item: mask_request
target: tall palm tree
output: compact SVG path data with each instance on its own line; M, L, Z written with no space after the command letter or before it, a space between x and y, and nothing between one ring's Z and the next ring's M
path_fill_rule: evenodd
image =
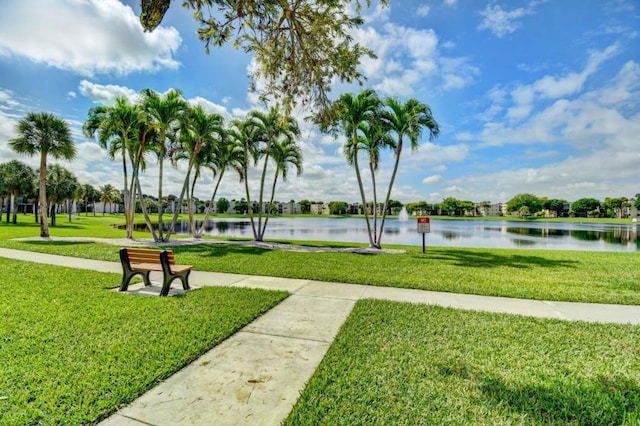
M256 241L258 237L253 214L253 204L251 200L248 182L249 165L258 161L259 144L259 140L256 135L255 126L248 118L244 120L234 120L232 123L233 127L228 130L228 135L233 138L240 148L241 164L241 168L238 172L241 182L244 182L247 207L247 212L249 216L252 227L253 236Z
M282 176L282 180L286 181L288 175L289 165L293 165L296 169L298 176L302 174L302 166L303 160L301 150L294 138L286 137L275 141L271 144L271 157L275 165L275 169L269 204L269 206L273 205L277 181L279 176ZM267 215L260 237L261 241L264 237L264 233L266 229L269 217Z
M377 232L378 222L378 205L377 190L376 173L379 167L381 150L394 146L393 138L388 134L388 126L386 126L384 121L378 120L372 120L369 122L363 122L359 127L360 132L359 139L357 146L359 151L363 151L368 157L368 161L372 185L373 215L372 228L374 245L379 245L379 240ZM344 152L347 157L352 156L351 146Z
M417 150L423 130L427 129L429 133L429 139L431 140L439 135L439 128L438 124L434 118L430 107L426 104L422 103L415 99L410 99L403 103L393 98L388 98L385 103L386 107L384 118L389 127L389 131L396 134L395 148L394 146L395 161L393 170L384 203L379 233L378 244L382 235L387 207L399 165L405 137L410 141L412 151Z
M217 144L213 145L214 149L206 165L211 171L216 181L210 200L207 206L203 220L195 238L200 238L203 234L207 222L214 205L216 195L220 184L226 170L230 168L236 170L242 180L244 179L243 164L243 150L242 141L237 129L233 128L223 128L220 135L221 137Z
M163 201L163 189L164 161L167 157L169 150L168 143L173 136L172 134L178 126L181 115L188 109L188 105L182 94L179 90L172 89L162 95L148 88L142 91L141 107L145 112L151 125L156 131L158 136L154 149L158 159L159 168L158 187L158 201L161 205ZM159 237L163 241L163 208L158 209L158 219Z
M181 204L186 190L189 219L192 235L196 238L195 222L192 209L193 199L193 193L197 179L200 177L202 168L209 162L215 151L215 146L221 138L223 127L223 119L220 115L207 113L200 104L190 108L183 116L179 134L179 143L172 161L176 161L184 159L188 160L188 166L182 190L178 202L178 208ZM171 224L167 233L167 240L173 231L179 212L179 207L174 214ZM191 172L194 172L193 179L190 183Z
M53 158L71 160L76 156L76 148L71 136L71 132L69 126L65 120L61 119L50 113L36 113L32 112L20 120L17 127L18 137L10 140L9 143L14 151L31 156L40 153L39 181L40 229L40 237L49 238L47 214L46 177L48 157L50 154Z
M332 121L326 125L321 126L322 131L335 133L340 131L347 137L343 147L343 152L349 165L354 166L359 190L364 211L370 246L377 247L371 227L364 188L358 158L362 131L361 124L366 123L371 124L375 122L380 113L382 102L373 89L366 89L355 96L350 93L343 94L333 103L330 114Z
M133 162L138 144L137 142L141 136L139 132L144 118L138 105L129 103L125 97L117 97L113 106L96 106L89 109L88 117L83 126L83 131L87 137L93 138L97 136L100 146L106 150L111 159L115 159L116 154L120 153L122 159L125 218L127 238L133 238L133 233L132 223L135 210L135 196L133 184L129 182L128 173L129 167L134 168Z
M263 157L263 163L259 188L258 211L258 218L257 229L254 229L254 236L257 241L262 241L268 219L270 208L265 209L266 204L264 198L264 193L266 186L267 169L272 151L271 148L273 144L286 139L295 140L300 134L298 123L293 117L281 114L275 107L271 107L267 113L260 111L251 111L248 115L249 126L252 127L252 133L258 143L255 153L258 159ZM265 221L264 226L262 221L264 216Z
M109 204L110 208L110 215L112 212L112 204L115 199L114 195L117 190L110 184L106 184L99 187L100 200L103 204L103 216L105 215L106 205Z

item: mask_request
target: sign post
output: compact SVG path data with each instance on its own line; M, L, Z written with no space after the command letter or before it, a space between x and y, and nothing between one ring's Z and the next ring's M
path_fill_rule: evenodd
M417 232L422 234L422 252L425 253L425 234L430 232L430 218L428 217L418 217L417 220Z

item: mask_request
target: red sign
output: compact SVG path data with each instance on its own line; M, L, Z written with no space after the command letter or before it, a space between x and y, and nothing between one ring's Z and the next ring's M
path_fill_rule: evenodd
M417 220L417 232L420 233L429 233L430 231L430 218L428 217L418 217Z

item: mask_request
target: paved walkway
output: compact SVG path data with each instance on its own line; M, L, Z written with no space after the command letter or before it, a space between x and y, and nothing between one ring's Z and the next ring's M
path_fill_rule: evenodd
M288 414L300 392L315 370L358 299L369 298L439 305L448 307L561 319L600 322L640 324L640 306L631 306L541 301L448 293L255 276L193 271L190 280L193 286L230 286L285 290L293 293L290 297L197 360L104 421L102 425L239 425L278 425ZM90 260L0 248L0 257L107 272L121 273L120 263Z

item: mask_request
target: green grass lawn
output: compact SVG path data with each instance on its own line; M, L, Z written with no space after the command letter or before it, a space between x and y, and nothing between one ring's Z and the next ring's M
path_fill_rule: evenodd
M201 270L305 279L463 293L545 300L630 304L640 305L640 252L593 252L573 251L429 247L425 255L419 247L397 246L408 251L404 254L314 253L264 249L248 246L220 244L207 245L177 246L173 248L179 263L194 265L196 270ZM31 223L16 227L2 222L0 226L0 246L19 249L104 260L118 261L117 247L105 244L50 241L11 241L10 238L38 235L36 225ZM123 231L107 226L123 219L116 217L82 217L68 225L61 220L58 226L51 230L52 235L65 236L123 237ZM296 241L295 244L349 246L344 243L317 243Z
M0 258L1 283L0 292L0 425L53 424L92 424L106 417L201 355L286 297L287 293L248 289L222 288L203 288L180 296L164 298L138 296L107 290L119 285L120 275L51 266L47 266Z
M640 326L592 324L474 312L381 301L364 300L358 302L284 425L451 424L531 425L554 424L581 425L640 425Z

